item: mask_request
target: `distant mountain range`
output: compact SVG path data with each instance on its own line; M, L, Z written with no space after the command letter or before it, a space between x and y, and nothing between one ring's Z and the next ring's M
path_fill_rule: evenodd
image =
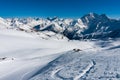
M101 15L94 13L89 13L78 19L67 19L55 17L53 18L49 18L49 17L45 19L39 18L12 18L6 19L0 18L0 29L11 29L23 31L31 33L34 32L38 33L45 32L43 33L47 32L47 35L49 35L48 32L51 32L55 34L59 34L64 36L71 40L73 39L77 40L84 39L100 39L111 38L115 38L120 37L120 20L112 19L108 18L105 14L101 14Z

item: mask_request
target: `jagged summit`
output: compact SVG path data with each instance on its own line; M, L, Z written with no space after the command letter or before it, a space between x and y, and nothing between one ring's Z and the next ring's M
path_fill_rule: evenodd
M56 20L57 19L59 18L56 16L52 17L54 18L47 17L47 20L52 21Z
M98 21L103 21L101 20L105 21L106 19L106 21L110 19L104 14L99 15L99 14L94 13L90 13L88 14L87 14L82 17L81 18L83 22L87 24L93 22L94 20L96 21L100 20Z
M92 12L88 14L86 14L81 18L86 18L84 17L91 18L95 18L99 16L97 13L92 13Z

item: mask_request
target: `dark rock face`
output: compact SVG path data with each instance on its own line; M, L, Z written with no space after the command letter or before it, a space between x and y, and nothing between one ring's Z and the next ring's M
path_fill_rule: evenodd
M50 21L53 21L59 17L54 16L56 17L52 18L48 17L47 19Z
M59 33L59 31L57 30L55 25L53 24L50 25L45 28L40 30L41 31L53 31L51 32Z
M40 29L40 25L37 25L32 28L36 31L39 31Z

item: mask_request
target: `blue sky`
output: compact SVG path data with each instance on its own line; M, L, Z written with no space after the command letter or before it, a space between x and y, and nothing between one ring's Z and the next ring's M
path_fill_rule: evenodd
M84 15L85 14L92 12L98 13L99 14L104 13L108 15L110 17L116 18L120 18L120 0L0 0L0 16L3 17L46 17L50 16L51 17L55 16L62 17L78 18Z

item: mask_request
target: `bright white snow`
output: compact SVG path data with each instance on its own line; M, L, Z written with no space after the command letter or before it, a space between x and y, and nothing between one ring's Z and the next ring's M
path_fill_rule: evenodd
M87 42L72 41L64 40L46 40L37 38L34 34L30 34L25 32L12 30L11 30L4 29L0 30L0 58L7 58L4 60L0 60L0 80L25 80L29 79L32 75L36 73L40 68L44 67L48 63L56 58L60 55L64 53L61 53L67 51L74 49L74 48L78 48L82 50L88 49L88 51L93 48L93 43Z

